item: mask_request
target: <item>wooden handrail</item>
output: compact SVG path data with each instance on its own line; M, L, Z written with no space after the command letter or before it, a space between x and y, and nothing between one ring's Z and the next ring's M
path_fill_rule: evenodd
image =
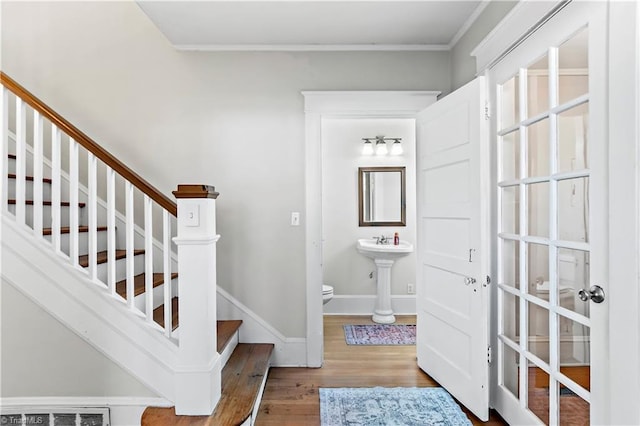
M134 185L137 188L174 216L177 216L177 204L133 171L72 124L31 93L2 71L0 71L0 83L45 117L61 130L119 174Z

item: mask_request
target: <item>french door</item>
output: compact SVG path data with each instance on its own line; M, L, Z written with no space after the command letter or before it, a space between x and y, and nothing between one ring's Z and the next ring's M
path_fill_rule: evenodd
M607 287L607 156L605 95L606 67L606 4L602 2L571 2L487 72L494 116L491 141L496 159L495 250L496 256L497 364L493 405L510 424L606 424L606 393Z

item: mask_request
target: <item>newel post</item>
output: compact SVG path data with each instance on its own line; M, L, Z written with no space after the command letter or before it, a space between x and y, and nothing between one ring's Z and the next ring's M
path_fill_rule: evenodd
M175 407L177 415L210 415L215 408L221 396L221 360L217 351L216 320L216 246L219 236L216 232L215 201L218 195L213 186L203 185L178 185L178 190L173 192L177 200L177 236L174 240L178 249L179 297L179 366L176 372L176 396Z

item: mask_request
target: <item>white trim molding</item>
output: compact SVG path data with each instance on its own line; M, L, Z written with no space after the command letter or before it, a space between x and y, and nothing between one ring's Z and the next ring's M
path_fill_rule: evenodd
M323 281L322 260L322 135L321 127L322 120L328 118L415 118L416 114L435 102L440 92L436 91L304 91L305 111L305 179L306 183L305 196L306 226L305 230L306 242L306 298L307 314L306 347L306 363L308 367L321 367L323 359L323 322L322 285Z
M450 41L448 45L449 50L454 49L453 48L467 32L486 8L489 4L491 0L481 0L480 4L476 8L463 24L458 31Z
M243 321L242 326L239 331L239 342L253 342L274 343L274 352L271 365L278 367L302 367L307 365L306 358L306 338L294 338L286 337L247 307L222 288L218 287L217 292L217 305L218 319L239 319Z
M329 52L358 51L450 51L450 45L446 44L320 44L316 45L310 44L220 44L174 44L173 47L178 50L183 51L222 52Z
M519 1L504 18L470 53L476 58L476 75L481 75L487 69L491 67L516 47L525 39L569 3L571 0L558 0L550 1Z
M376 295L336 295L323 307L324 315L372 315L375 305ZM391 295L391 304L394 315L416 315L416 295Z

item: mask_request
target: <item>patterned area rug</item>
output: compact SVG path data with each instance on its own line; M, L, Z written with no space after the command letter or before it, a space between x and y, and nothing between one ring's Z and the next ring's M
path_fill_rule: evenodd
M468 426L472 424L459 406L443 388L387 388L377 387L373 388L319 388L320 400L321 426L387 426L391 425L400 426L422 426L429 425L456 426L461 425Z
M344 325L345 338L348 345L415 345L416 339L416 325L396 324L377 324L373 325Z

